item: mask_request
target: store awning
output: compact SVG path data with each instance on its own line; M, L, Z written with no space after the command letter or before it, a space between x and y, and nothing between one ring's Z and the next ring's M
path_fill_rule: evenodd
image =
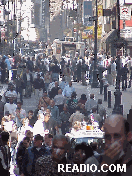
M112 41L110 40L114 40L113 39L116 34L117 30L115 29L113 29L108 33L101 39L101 43L105 43L110 41L108 40Z

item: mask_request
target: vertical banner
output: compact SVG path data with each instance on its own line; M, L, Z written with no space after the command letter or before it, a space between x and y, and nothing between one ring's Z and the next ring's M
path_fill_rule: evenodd
M102 25L98 25L97 30L97 38L100 39L101 39L102 31Z
M98 5L98 17L103 16L103 5Z
M92 1L84 1L83 6L83 20L84 26L92 26L93 25L93 21L89 21L89 17L92 17L93 15Z

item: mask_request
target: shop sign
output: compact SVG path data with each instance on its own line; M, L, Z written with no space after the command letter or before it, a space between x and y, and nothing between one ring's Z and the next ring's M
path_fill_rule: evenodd
M91 27L87 27L82 33L82 39L86 39L90 38L94 36L94 26L89 26Z
M120 30L120 37L127 38L125 39L129 38L132 38L132 26L131 28L123 29Z

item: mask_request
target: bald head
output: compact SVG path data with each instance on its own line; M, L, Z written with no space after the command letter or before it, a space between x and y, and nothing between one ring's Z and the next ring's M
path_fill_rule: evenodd
M122 115L115 114L113 115L112 115L105 120L104 126L105 136L105 140L106 146L109 146L117 141L119 142L121 146L121 150L125 149L126 148L126 144L128 140L129 142L127 130L127 125L126 125L127 123L125 119L124 119Z
M115 132L113 131L120 132L124 133L124 119L122 115L121 115L116 114L112 115L105 120L104 127L105 132L108 131L110 133L114 132L113 133Z

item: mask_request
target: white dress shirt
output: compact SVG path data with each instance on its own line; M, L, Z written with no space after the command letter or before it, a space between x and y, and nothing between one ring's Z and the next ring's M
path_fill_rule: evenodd
M17 107L17 105L13 103L14 104L6 103L4 106L4 114L5 116L5 112L8 111L9 111L10 114L13 114L14 110L15 111Z

